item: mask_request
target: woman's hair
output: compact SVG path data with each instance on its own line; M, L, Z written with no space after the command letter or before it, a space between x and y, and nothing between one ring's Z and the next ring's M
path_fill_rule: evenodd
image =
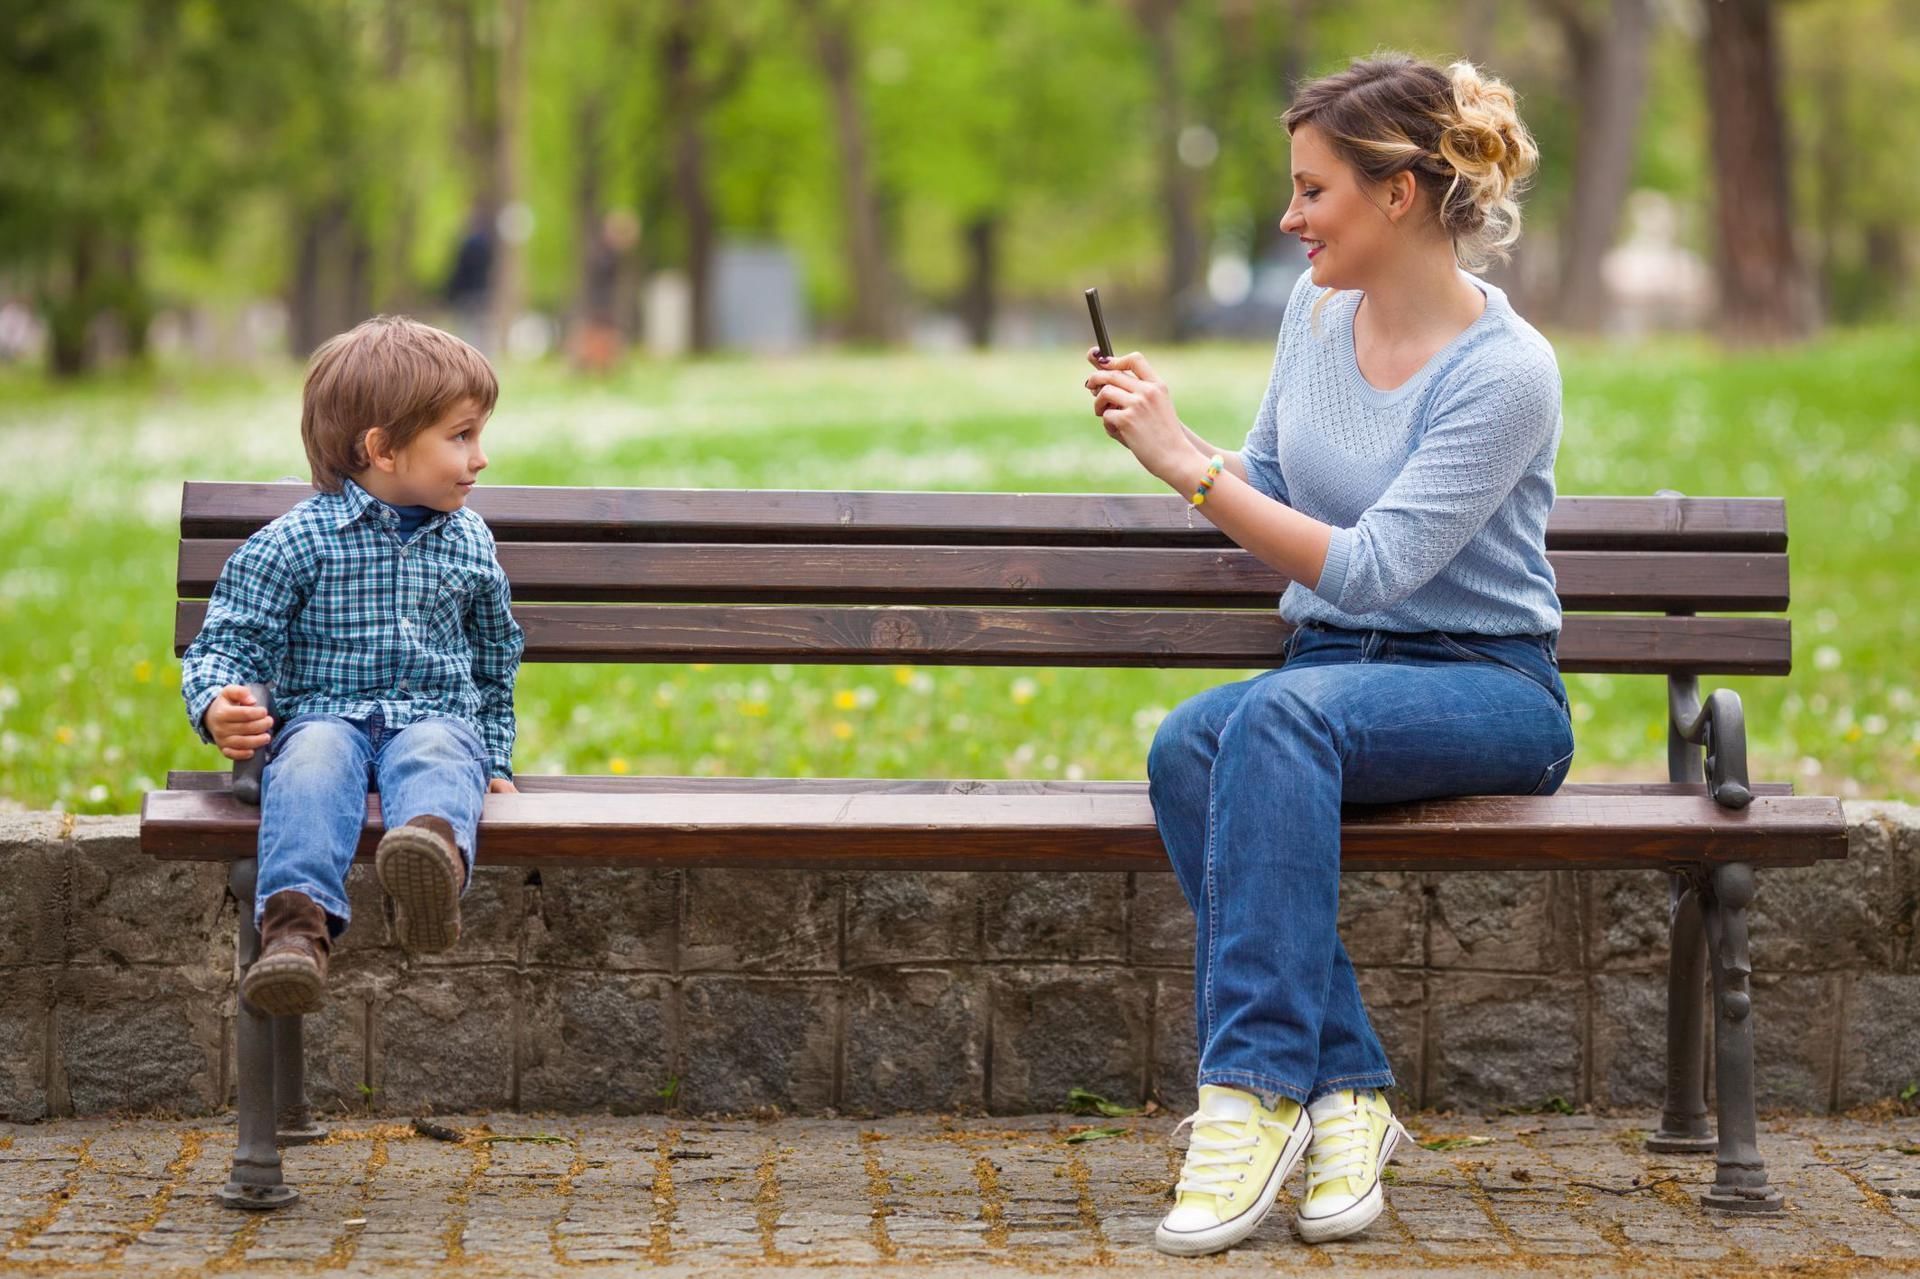
M1307 83L1282 119L1289 134L1310 123L1327 137L1332 148L1367 180L1378 184L1408 170L1434 198L1438 221L1453 241L1458 262L1479 271L1495 258L1504 260L1520 234L1521 214L1518 197L1537 164L1539 151L1517 112L1515 92L1502 81L1483 77L1470 62L1455 62L1447 71L1405 54L1385 54L1355 62L1344 71Z

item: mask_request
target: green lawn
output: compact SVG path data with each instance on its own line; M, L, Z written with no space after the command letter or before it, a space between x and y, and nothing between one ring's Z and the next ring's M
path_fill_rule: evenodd
M1788 679L1729 679L1748 703L1756 773L1843 795L1920 797L1920 722L1908 636L1920 628L1913 568L1920 336L1886 331L1839 336L1798 352L1731 358L1685 341L1628 349L1562 344L1567 428L1558 466L1561 492L1640 494L1668 486L1695 495L1786 495L1794 541L1796 672ZM0 373L0 441L8 499L0 509L0 803L88 812L131 811L168 768L217 766L184 723L169 635L181 480L303 476L295 371L264 378L150 378L55 390L21 373ZM1028 356L838 357L633 367L608 382L579 383L558 367L510 368L490 437L490 483L1153 492L1157 488L1088 416L1075 353ZM519 683L522 771L1141 778L1151 733L1164 711L1225 673L916 668L527 666ZM1661 776L1664 690L1656 678L1572 677L1580 752L1573 777ZM1236 445L1263 389L1269 348L1250 346L1164 351L1156 359L1186 419L1219 443Z

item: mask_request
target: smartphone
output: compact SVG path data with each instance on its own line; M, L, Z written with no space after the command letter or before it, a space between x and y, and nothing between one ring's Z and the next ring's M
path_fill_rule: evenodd
M1085 295L1099 352L1110 360L1114 353L1104 320L1097 288L1086 288Z

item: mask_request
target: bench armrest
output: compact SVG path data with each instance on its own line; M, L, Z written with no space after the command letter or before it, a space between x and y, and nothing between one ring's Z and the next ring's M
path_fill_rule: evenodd
M244 760L236 760L233 765L231 787L232 795L242 803L259 806L261 794L261 783L267 749L263 747ZM258 704L265 708L270 717L274 714L273 697L273 684L255 683L246 686Z
M1743 708L1739 695L1728 689L1715 689L1702 703L1697 678L1674 676L1669 679L1670 731L1678 741L1705 749L1704 770L1709 794L1716 803L1732 809L1743 809L1751 803L1752 795L1747 762L1747 743Z

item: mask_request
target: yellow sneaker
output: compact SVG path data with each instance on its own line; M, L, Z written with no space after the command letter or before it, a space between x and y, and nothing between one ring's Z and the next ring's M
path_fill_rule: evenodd
M1412 1140L1393 1115L1383 1095L1375 1090L1342 1090L1316 1100L1307 1108L1313 1134L1306 1158L1307 1191L1297 1207L1295 1222L1300 1237L1311 1244L1355 1235L1374 1221L1385 1208L1380 1172L1402 1140Z
M1156 1229L1154 1245L1166 1254L1192 1256L1221 1251L1241 1241L1257 1228L1306 1148L1312 1129L1300 1105L1284 1098L1270 1111L1250 1093L1226 1087L1202 1086L1199 1109L1179 1126L1194 1125L1188 1151L1176 1189L1176 1204Z

